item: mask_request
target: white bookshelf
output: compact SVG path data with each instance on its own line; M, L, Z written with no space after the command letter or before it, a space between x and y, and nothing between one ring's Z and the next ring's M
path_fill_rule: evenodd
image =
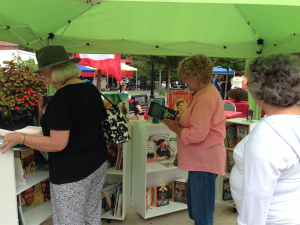
M131 204L131 150L132 140L123 144L123 169L121 170L115 170L115 167L107 169L107 173L105 183L108 182L122 183L122 193L123 199L122 204L122 217L117 218L116 216L111 215L111 211L101 216L102 219L124 220ZM130 136L132 139L132 128L131 123L129 123L128 127ZM122 145L118 145L118 150L119 148Z
M18 219L17 196L19 194L30 187L44 180L49 178L49 172L35 172L26 175L26 184L17 184L15 178L14 152L9 150L6 154L2 154L3 149L0 149L0 224L3 225L18 225ZM107 213L102 216L103 219L109 219L124 220L130 206L131 188L131 141L123 144L123 170L116 170L113 168L108 169L106 178L106 182L122 182L123 186L122 190L123 194L122 217L117 218ZM43 204L24 213L23 214L25 225L39 225L49 217L52 215L51 206L51 201L48 201ZM128 131L132 132L132 128L130 126Z
M147 142L151 135L169 134L169 138L177 137L175 133L169 130L167 126L163 124L151 124L144 120L133 121L133 151L132 174L132 205L140 214L145 219L150 218L170 213L186 209L188 208L186 204L174 202L169 199L169 205L166 206L156 207L155 199L152 207L146 211L146 187L151 188L152 186L156 187L158 183L171 181L177 178L182 177L186 179L188 178L188 172L175 167L166 167L157 162L151 163L147 163L147 154L146 150ZM216 180L216 200L219 199L219 176Z
M229 150L233 151L235 149L233 148L227 148L226 146L226 152L225 171L225 175L219 176L219 197L218 201L222 203L230 206L234 208L233 212L236 212L235 208L235 204L233 200L229 200L225 201L223 199L223 188L224 184L223 181L230 178L230 174L231 173L227 172L227 155L228 157L227 151ZM251 123L246 120L247 119L241 118L236 118L234 119L227 119L225 122L225 127L227 127L231 125L243 125L248 127L248 134L251 132L260 121L258 120L254 120Z

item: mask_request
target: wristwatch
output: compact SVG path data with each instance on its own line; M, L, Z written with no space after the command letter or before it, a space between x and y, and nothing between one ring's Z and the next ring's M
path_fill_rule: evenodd
M20 139L20 143L23 144L24 144L26 134L23 134Z

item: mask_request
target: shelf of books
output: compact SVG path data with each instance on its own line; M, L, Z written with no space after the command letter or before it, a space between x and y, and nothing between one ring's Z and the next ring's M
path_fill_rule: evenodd
M219 192L220 194L219 201L230 206L235 207L235 204L232 198L230 188L230 174L233 167L235 163L233 157L233 152L236 145L246 136L252 131L259 121L254 119L253 122L249 122L245 119L241 118L236 118L234 119L229 119L225 121L226 132L226 136L224 142L226 150L225 175L219 177Z
M51 201L48 201L43 204L24 213L23 212L23 216L25 224L30 225L39 225L49 217L52 215L51 208Z
M105 182L103 187L102 198L102 218L105 219L124 220L130 206L131 198L131 141L118 145L107 145L109 155L108 164L108 168ZM129 132L131 138L132 136L132 127L129 122Z
M16 186L16 193L17 195L31 187L36 184L43 181L43 180L48 179L49 175L49 172L47 171L43 171L45 172L37 172L26 174L25 173L25 177L26 183L17 183Z

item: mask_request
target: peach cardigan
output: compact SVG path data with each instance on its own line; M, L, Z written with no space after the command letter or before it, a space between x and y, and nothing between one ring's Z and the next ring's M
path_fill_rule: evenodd
M180 136L177 136L178 162L178 166L181 170L190 171L201 171L224 175L225 173L225 163L226 151L224 146L225 130L225 115L223 102L220 94L214 85L212 85L199 91L195 94L185 110L182 112L179 123L183 128Z

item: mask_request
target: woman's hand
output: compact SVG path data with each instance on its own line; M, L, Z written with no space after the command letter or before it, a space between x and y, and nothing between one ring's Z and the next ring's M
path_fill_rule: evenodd
M182 129L183 129L179 124L177 120L165 119L160 122L162 122L172 131L176 133L178 135L180 135Z
M4 151L1 153L4 154L12 147L20 143L21 136L24 134L18 132L14 132L12 133L5 134L4 139L4 141L2 145L0 145L0 149L3 149L5 147Z

